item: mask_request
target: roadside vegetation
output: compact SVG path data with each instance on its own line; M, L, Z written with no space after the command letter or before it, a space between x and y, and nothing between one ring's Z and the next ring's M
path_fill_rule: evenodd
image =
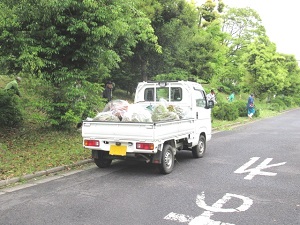
M1 0L0 7L0 179L6 179L62 165L68 165L90 157L90 152L82 149L80 132L78 124L87 116L92 117L106 105L102 95L105 82L110 81L115 83L114 98L125 99L132 103L134 90L138 82L150 80L192 80L203 84L207 93L212 89L216 90L218 103L212 111L213 119L213 127L226 127L226 125L247 120L246 109L246 102L250 92L255 94L256 116L260 118L276 115L280 111L300 106L300 69L295 56L277 52L276 45L269 38L258 13L251 8L229 8L221 1L206 0L201 6L195 6L194 1L178 0L116 0L112 1L98 0L81 1L77 0L55 1L33 0ZM20 86L21 98L15 95L8 95L3 90L6 84L17 76L23 77ZM226 98L234 91L236 100L229 103Z

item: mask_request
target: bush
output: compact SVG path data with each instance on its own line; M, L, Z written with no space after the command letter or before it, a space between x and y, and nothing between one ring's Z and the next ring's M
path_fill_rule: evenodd
M256 109L255 107L255 112L253 116L255 117L259 117L260 115L260 109Z
M282 97L277 97L271 100L271 109L272 111L274 107L274 111L278 111L278 112L287 108L287 104L286 106L285 102Z
M283 100L283 101L287 107L293 107L295 104L295 102L293 98L289 96L286 96Z
M234 104L226 103L219 103L213 108L212 113L213 117L220 120L226 120L231 121L235 120L239 117L239 113L238 109Z
M300 106L300 98L294 98L295 104L296 106Z
M282 109L284 109L292 107L296 105L296 101L295 98L294 98L290 96L286 96L280 95L282 96L277 96L277 97L272 99L270 102L273 103L278 103Z
M42 112L47 120L47 124L53 127L57 130L71 130L75 128L79 127L83 119L86 119L86 117L94 117L98 111L104 108L105 104L105 99L102 98L102 94L103 88L100 83L90 83L85 81L80 83L70 82L66 82L58 88L51 85L45 82L43 84L39 79L34 84L30 86L30 90L36 91L31 94L40 97L34 101L36 108Z
M17 100L17 96L13 95L14 96L9 95L6 91L2 90L0 90L0 127L16 127L21 125L23 121L23 116L21 111L19 107L19 103Z
M273 111L280 112L281 110L280 104L275 102L276 103L271 103L269 109Z
M238 113L239 117L247 117L247 103L243 101L237 101L230 103L232 104L238 109Z

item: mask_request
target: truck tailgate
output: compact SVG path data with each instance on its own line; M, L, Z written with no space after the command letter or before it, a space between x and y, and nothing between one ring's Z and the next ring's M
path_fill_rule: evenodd
M154 123L145 123L123 122L92 121L84 121L82 128L82 138L91 138L108 140L121 141L150 141L156 140L171 139L176 137L185 136L189 133L194 132L194 126L191 124L194 123L194 119L183 119L185 120L166 121Z

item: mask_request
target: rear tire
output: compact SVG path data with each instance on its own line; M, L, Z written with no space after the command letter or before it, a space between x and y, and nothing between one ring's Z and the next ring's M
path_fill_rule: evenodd
M169 144L165 144L162 151L162 155L161 164L159 166L160 172L163 174L167 174L171 173L174 167L175 158L172 146L169 145Z
M192 153L194 158L201 158L203 157L206 150L206 140L204 136L202 135L200 135L199 140L197 145L192 148Z
M94 161L96 165L100 168L106 168L110 166L112 162L112 159L109 159L105 157L108 156L108 152L99 151L98 154L98 158L94 158Z

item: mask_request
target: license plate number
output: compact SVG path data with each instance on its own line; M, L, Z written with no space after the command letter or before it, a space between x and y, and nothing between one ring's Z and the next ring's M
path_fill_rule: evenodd
M126 156L127 146L119 146L114 145L110 146L110 149L109 154L112 155Z

